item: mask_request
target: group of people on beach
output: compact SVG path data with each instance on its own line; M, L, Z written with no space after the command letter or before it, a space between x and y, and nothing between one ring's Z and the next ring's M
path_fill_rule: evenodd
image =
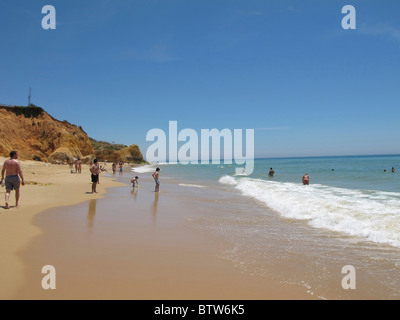
M92 189L92 193L97 193L97 185L100 184L100 174L103 172L109 172L106 168L107 164L107 160L104 161L104 165L102 167L99 163L98 159L95 159L94 161L90 163L89 169L91 173ZM119 166L119 175L123 175L123 170L124 162L120 161L121 162L115 161L114 161L112 165L113 176L114 175L116 175L117 170L117 166Z
M18 154L15 150L10 153L10 158L4 162L1 172L1 179L0 184L6 187L5 201L6 209L10 209L9 200L11 191L15 190L16 204L17 208L19 206L20 192L20 185L24 186L25 182L22 170L18 158ZM108 162L104 161L104 166L99 165L98 159L96 159L90 163L90 167L92 187L92 193L97 193L97 186L100 182L99 176L101 172L107 172L106 166ZM156 171L151 175L155 182L155 192L159 192L160 186L160 182L159 177L161 169L156 167ZM112 166L113 174L114 176L117 170L117 166L119 166L119 174L123 176L123 167L124 163L115 161ZM82 163L79 158L75 160L75 173L81 173ZM310 176L306 173L302 178L303 185L310 185ZM139 188L139 177L135 175L135 178L131 180L133 187ZM273 178L275 171L271 167L268 176ZM393 166L391 172L395 174L396 170Z
M69 168L70 166L71 173L78 173L81 174L82 170L82 160L81 162L80 158L76 158L78 159L74 159L74 161L70 161L69 164ZM74 172L73 168L75 167L75 172Z
M159 174L161 170L160 168L156 168L156 170L152 175L153 178L155 182L155 192L159 192L160 185ZM137 176L135 176L135 178L131 180L132 185L133 183L133 188L135 188L135 186L138 190L139 186L139 177Z
M114 161L112 165L113 176L114 175L116 175L117 169L117 165L119 168L119 175L123 175L123 170L124 162L120 161L119 162L115 161Z
M92 185L92 192L90 193L98 193L97 190L97 186L99 182L100 173L104 171L108 171L105 169L106 163L105 161L104 167L100 166L97 158L90 164L91 179ZM159 192L160 185L159 174L161 170L160 168L157 168L155 172L154 172L152 176L155 181L155 192ZM113 174L114 175L116 174L117 164L119 165L120 169L120 175L123 175L123 166L124 164L121 160L118 164L118 162L114 162L112 166ZM136 176L131 181L132 185L133 183L133 188L139 188L139 178L140 177Z

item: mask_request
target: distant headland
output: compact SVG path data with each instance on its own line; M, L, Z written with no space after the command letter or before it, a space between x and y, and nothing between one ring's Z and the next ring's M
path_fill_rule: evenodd
M89 137L82 127L70 123L66 120L60 121L54 118L46 112L43 108L33 105L27 106L13 106L0 104L0 156L8 156L9 152L14 150L18 151L20 159L27 160L47 161L53 163L67 163L75 159L81 159L84 163L88 163L97 157L100 161L119 161L135 163L145 162L143 156L138 146L134 145L128 146L99 141Z

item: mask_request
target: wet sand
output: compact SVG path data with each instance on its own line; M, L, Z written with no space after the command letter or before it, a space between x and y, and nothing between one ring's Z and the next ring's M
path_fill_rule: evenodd
M103 199L87 201L79 205L48 210L36 216L34 220L35 226L43 231L19 254L25 266L24 284L11 298L21 299L183 299L313 299L301 286L285 284L270 277L248 274L235 267L231 262L221 257L222 244L209 237L207 232L198 231L191 221L198 218L200 208L195 207L189 197L174 197L182 191L177 185L163 180L160 195L153 192L154 185L150 178L140 176L140 190L133 192L130 186L109 189L107 196ZM46 290L41 289L42 274L41 270L44 265L53 265L56 269L57 290ZM117 180L126 181L127 178L116 177Z
M11 194L10 201L11 209L7 210L4 207L5 188L0 188L0 254L1 258L0 265L0 299L12 299L26 280L25 271L31 267L25 264L18 254L30 244L31 240L43 234L44 230L32 223L37 215L47 209L52 208L72 205L92 199L100 199L105 193L107 188L122 186L111 179L104 179L98 189L99 193L94 195L87 193L91 190L90 183L90 175L88 166L83 166L81 174L71 174L69 166L47 165L43 162L27 161L21 161L26 184L21 190L20 208L14 207L15 201L15 192ZM5 158L0 158L0 163L3 164Z

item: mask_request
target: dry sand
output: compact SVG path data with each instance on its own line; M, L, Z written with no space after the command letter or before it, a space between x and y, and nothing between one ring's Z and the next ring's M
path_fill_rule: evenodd
M4 197L6 188L0 188L0 254L1 258L0 267L0 299L8 299L12 298L25 281L24 274L24 264L17 254L26 247L34 237L40 235L42 231L32 223L35 216L46 209L63 206L73 205L88 200L101 198L109 187L121 186L121 184L110 179L101 179L101 183L98 189L99 194L87 194L91 191L89 166L83 165L82 174L71 174L68 165L47 165L43 162L27 161L21 161L22 168L26 185L21 188L20 207L15 208L15 192L11 194L10 201L11 209L7 210L4 208L5 202ZM0 163L4 164L5 158L0 157Z

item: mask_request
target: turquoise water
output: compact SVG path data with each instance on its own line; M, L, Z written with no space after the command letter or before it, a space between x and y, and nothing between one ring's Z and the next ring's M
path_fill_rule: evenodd
M255 179L264 179L270 181L282 182L301 183L302 176L306 173L310 174L311 183L343 188L369 190L375 190L393 192L400 192L400 154L393 156L369 156L335 157L297 158L267 159L256 159L253 172L249 177ZM200 182L213 183L217 183L220 178L226 175L235 176L235 167L243 167L232 164L222 164L194 165L159 165L165 173L173 176ZM268 177L268 173L271 166L275 172L273 179ZM392 167L399 169L394 175L391 171ZM383 170L387 170L386 174Z
M388 298L398 299L400 282L398 275L400 267L400 171L392 174L391 167L400 168L400 156L362 156L354 157L299 158L283 159L256 159L254 172L250 175L235 175L237 166L224 164L204 165L158 165L161 169L161 190L191 201L196 209L196 218L191 217L188 222L195 229L206 230L207 234L223 247L222 258L229 260L244 273L275 277L283 282L304 286L310 294L323 298L383 299ZM349 292L341 288L341 270L344 265L353 265L357 270L357 290ZM157 165L151 165L134 169L140 177L149 178ZM310 175L311 182L310 186L302 186L301 178L306 172ZM275 177L269 178L268 173L270 166L275 170ZM176 186L170 189L172 183Z
M257 205L263 205L268 212L272 211L284 218L302 220L312 227L333 231L382 244L388 244L400 248L400 172L391 173L392 167L400 169L400 155L394 156L366 156L275 159L255 159L255 168L251 175L235 175L236 164L186 165L158 165L161 169L161 180L173 177L181 181L181 185L189 188L193 187L212 188L218 187L229 192L233 191L245 199L252 199L257 201ZM311 186L303 186L301 182L302 177L306 172L310 175ZM155 170L155 165L134 169L141 174ZM268 173L271 166L275 172L275 176L271 178Z

